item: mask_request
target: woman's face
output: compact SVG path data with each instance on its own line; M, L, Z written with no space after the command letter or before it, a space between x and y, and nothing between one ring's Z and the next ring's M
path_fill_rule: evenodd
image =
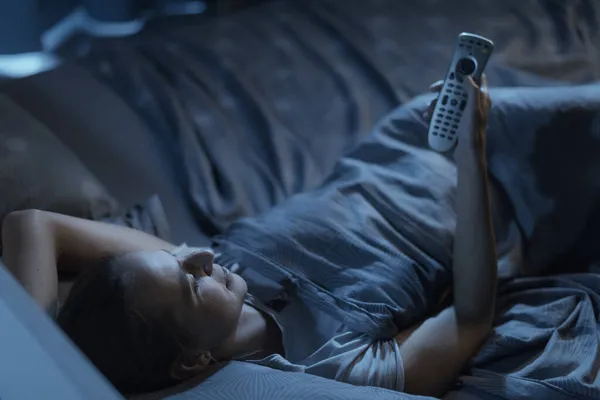
M236 331L247 289L244 279L213 262L214 258L211 250L207 249L179 254L173 254L166 251L143 251L124 255L119 262L125 267L132 268L133 278L130 294L135 308L145 316L156 317L167 324L173 324L195 340L199 350L211 351L217 348Z

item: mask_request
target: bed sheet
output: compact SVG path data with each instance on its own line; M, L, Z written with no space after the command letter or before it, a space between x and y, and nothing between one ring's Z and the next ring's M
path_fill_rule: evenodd
M264 212L293 194L316 188L331 171L337 160L363 138L383 115L427 89L429 84L443 76L458 32L471 31L493 38L497 47L487 69L490 85L503 87L553 85L559 81L579 83L600 79L600 3L590 0L554 1L512 0L491 2L486 0L409 0L308 0L304 1L276 1L223 18L208 21L204 19L181 26L147 32L130 39L107 40L94 44L82 64L115 90L148 122L160 144L160 150L171 167L200 226L208 236L221 232L238 218Z

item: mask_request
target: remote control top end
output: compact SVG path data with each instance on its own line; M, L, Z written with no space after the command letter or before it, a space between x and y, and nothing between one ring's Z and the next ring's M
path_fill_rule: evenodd
M455 56L453 59L453 64L455 64L456 71L459 75L466 76L470 75L474 78L476 82L479 82L486 64L493 50L494 45L492 41L479 35L464 32L458 35L455 51ZM457 60L456 56L460 56Z
M465 77L470 76L477 82L479 82L493 49L493 42L481 36L469 33L462 33L458 35L453 57L447 71L444 83L439 93L437 103L433 112L430 124L428 141L431 148L439 152L446 152L451 150L456 146L458 129L462 121L463 112L466 108L469 95Z

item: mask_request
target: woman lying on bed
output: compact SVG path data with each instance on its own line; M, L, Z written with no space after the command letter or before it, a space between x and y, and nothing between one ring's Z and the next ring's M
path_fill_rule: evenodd
M43 308L52 309L57 302L58 270L80 273L58 318L58 323L99 369L121 390L127 392L156 390L198 375L211 363L232 360L272 360L268 365L297 370L283 358L296 351L282 340L286 328L275 312L247 293L246 281L240 276L216 264L211 249L185 249L135 230L41 211L24 211L11 214L5 219L2 231L5 264ZM491 220L485 153L485 130L490 104L487 94L471 82L473 92L470 108L472 119L462 133L455 154L458 171L457 218L453 255L453 305L409 329L396 333L394 340L378 343L373 339L337 339L318 344L309 363L314 373L356 384L388 387L414 394L440 396L449 388L467 362L477 351L491 331L496 290L496 252ZM322 329L318 324L306 324L305 329ZM372 349L357 356L356 348Z

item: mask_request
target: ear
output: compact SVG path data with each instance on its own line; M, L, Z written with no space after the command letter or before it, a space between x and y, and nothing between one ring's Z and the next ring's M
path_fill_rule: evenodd
M187 380L201 373L210 363L212 359L211 355L209 351L204 351L195 354L191 354L183 352L179 355L172 365L170 372L170 376L174 379L181 381Z

